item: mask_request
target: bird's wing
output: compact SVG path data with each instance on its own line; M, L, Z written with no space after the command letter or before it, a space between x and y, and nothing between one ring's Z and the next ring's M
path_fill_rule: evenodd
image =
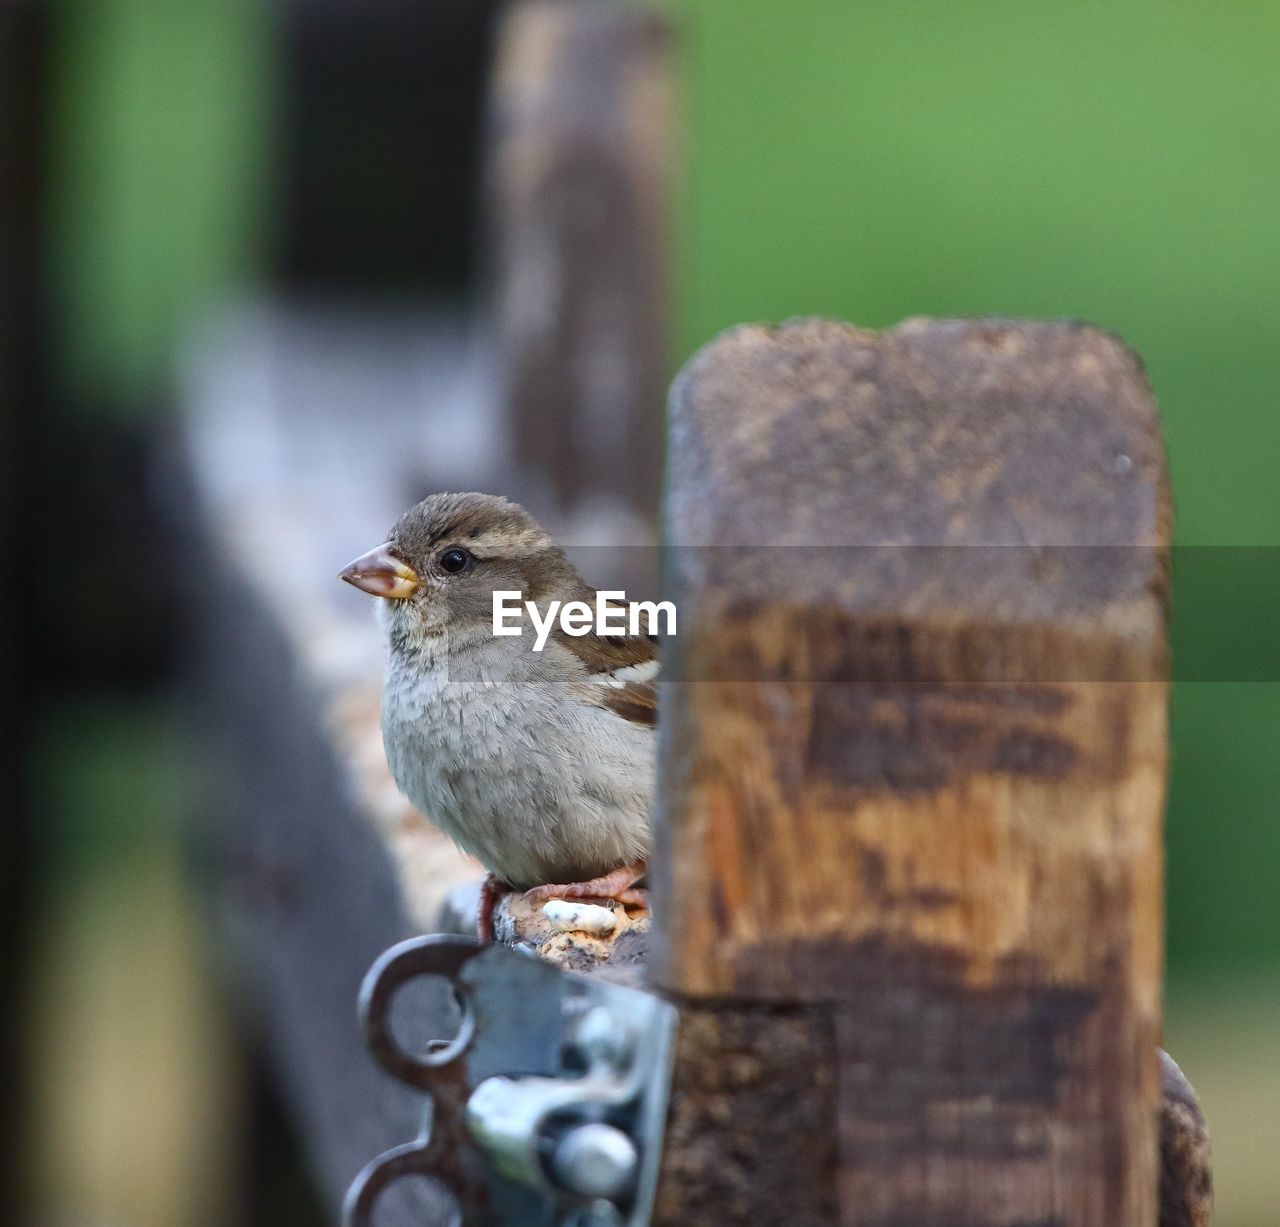
M599 703L631 722L653 726L657 723L657 680L659 672L659 662L655 657L646 662L629 666L600 675Z
M552 635L562 646L578 657L587 670L593 700L629 721L650 726L657 725L657 680L659 669L656 641L651 636L637 635L600 636L593 632L579 636L568 636L557 626Z

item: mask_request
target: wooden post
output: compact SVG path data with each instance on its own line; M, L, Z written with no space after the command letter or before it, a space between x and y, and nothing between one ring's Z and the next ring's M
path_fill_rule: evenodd
M911 321L886 334L811 320L729 331L694 358L672 393L668 579L682 619L664 666L659 845L655 863L654 981L683 1002L682 1035L657 1222L929 1227L1151 1227L1156 1221L1162 908L1161 816L1166 762L1166 599L1170 506L1155 405L1138 359L1112 336L1076 323Z
M674 156L671 30L661 12L610 0L531 0L510 9L500 28L491 118L492 152L487 175L492 248L490 259L503 395L513 426L516 456L532 505L563 513L575 503L619 502L642 521L656 521L662 450L662 423L668 378L670 199Z

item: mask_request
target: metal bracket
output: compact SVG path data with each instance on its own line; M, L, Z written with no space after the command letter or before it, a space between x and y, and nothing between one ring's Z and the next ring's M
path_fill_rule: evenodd
M676 1010L653 994L562 971L532 956L462 937L436 935L408 940L384 952L369 971L360 991L360 1018L367 1045L380 1064L396 1078L430 1095L418 1140L385 1153L366 1166L349 1189L344 1209L344 1227L372 1227L374 1206L383 1189L402 1176L428 1176L449 1191L456 1205L455 1221L469 1227L648 1227L653 1206L670 1083ZM423 1056L406 1052L391 1034L391 1002L404 983L422 976L440 976L452 983L462 1014L456 1037L434 1043Z

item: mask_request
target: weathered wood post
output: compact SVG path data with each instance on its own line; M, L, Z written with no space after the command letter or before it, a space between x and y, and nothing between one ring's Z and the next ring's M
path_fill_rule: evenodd
M1162 909L1161 817L1166 759L1166 590L1171 511L1156 409L1139 360L1114 337L1077 323L911 321L885 334L812 320L729 331L692 361L672 394L668 573L681 624L663 668L660 842L656 859L654 981L683 1003L680 1046L657 1222L938 1227L1152 1227L1156 1219Z
M503 398L509 409L520 482L537 503L562 513L583 502L617 503L645 522L656 520L662 458L660 422L670 370L668 344L671 187L675 157L672 35L669 21L657 9L607 0L527 0L509 10L499 30L490 115L490 154L487 171L491 286Z

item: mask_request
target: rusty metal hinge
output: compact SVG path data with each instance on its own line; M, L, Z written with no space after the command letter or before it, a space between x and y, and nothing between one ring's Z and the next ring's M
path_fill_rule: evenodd
M648 1227L653 1203L670 1085L676 1010L651 993L565 972L531 956L464 937L437 935L408 940L386 951L370 969L360 992L360 1018L368 1048L387 1072L428 1095L420 1137L371 1161L350 1187L344 1210L345 1227L371 1227L374 1204L387 1185L405 1176L428 1176L449 1191L463 1227ZM390 1032L391 1003L403 984L423 976L441 976L453 985L462 1013L456 1037L436 1043L422 1056L405 1051Z

